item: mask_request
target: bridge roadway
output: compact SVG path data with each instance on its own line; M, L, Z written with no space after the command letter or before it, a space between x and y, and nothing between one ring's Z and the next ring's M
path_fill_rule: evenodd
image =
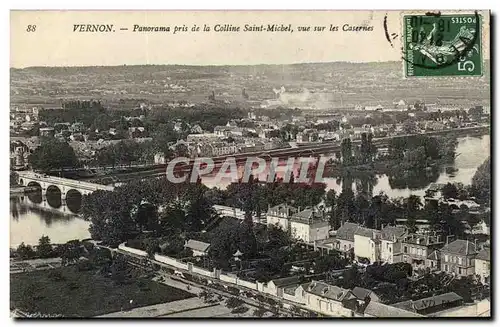
M292 148L284 148L262 151L250 152L214 157L211 158L216 166L220 165L228 158L235 158L236 163L243 163L250 157L259 157L268 160L275 158L285 159L294 156L313 156L338 151L342 148L339 141L334 142L322 143ZM480 126L468 127L456 129L428 132L420 134L409 134L392 136L377 138L373 138L373 144L377 146L386 145L392 139L411 137L416 135L435 136L446 134L466 134L474 132L488 132L491 125L482 125ZM152 178L164 175L168 164L152 165L150 170L145 170L138 172L116 174L111 176L117 179L130 177L131 179L138 178ZM196 159L191 159L189 164L177 164L175 171L190 171ZM356 145L361 143L361 140L355 140L351 143Z
M59 190L61 194L61 198L65 199L68 192L75 191L82 195L86 195L98 190L112 191L115 187L105 185L81 181L70 179L51 176L37 173L30 171L18 171L19 180L19 184L25 186L34 186L39 185L42 190L42 196L45 196L50 189Z

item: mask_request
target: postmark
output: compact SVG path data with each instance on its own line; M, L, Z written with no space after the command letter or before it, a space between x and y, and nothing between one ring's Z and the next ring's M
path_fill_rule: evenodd
M453 76L483 76L483 71L481 17L477 12L473 14L450 14L432 13L408 15L403 15L403 57L402 55L405 77L430 77Z

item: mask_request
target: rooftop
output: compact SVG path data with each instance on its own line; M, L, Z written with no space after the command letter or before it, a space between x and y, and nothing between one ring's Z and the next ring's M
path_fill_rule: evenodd
M292 285L299 284L301 280L300 276L293 276L289 277L282 278L276 279L274 279L269 282L271 282L278 287L290 286Z
M371 294L372 292L371 290L360 287L356 287L352 289L352 292L358 299L363 300Z
M384 241L385 240L393 241L394 239L398 239L405 235L407 231L407 229L403 227L389 226L386 227L382 228L381 233L381 237Z
M322 213L318 212L313 209L306 209L304 210L299 212L293 215L291 218L294 221L303 223L316 222L322 221L324 217L323 217Z
M379 318L422 318L423 316L419 314L391 306L380 303L374 301L370 301L366 308L365 307L364 313L371 316Z
M304 290L309 293L314 294L321 297L331 299L337 301L341 301L346 298L347 294L348 295L353 293L349 290L344 289L337 286L330 285L322 282L314 281L313 282L307 283L303 285Z
M428 255L427 259L436 261L439 260L440 256L440 252L437 250L434 251Z
M186 242L185 247L195 250L203 252L206 252L210 246L210 244L208 243L203 242L191 239Z
M490 261L490 250L489 248L485 248L478 252L477 256L476 254L476 259L487 261Z
M297 208L296 208L285 203L269 208L267 213L273 215L287 217L293 214L298 212Z
M354 239L354 235L356 231L359 227L359 225L357 224L346 222L348 223L345 223L337 230L336 235L336 239L352 241L353 243Z
M414 234L409 234L404 237L403 242L404 243L414 244L421 245L431 245L435 244L444 243L444 242L439 235L425 235L413 233Z
M418 311L433 307L436 307L447 303L459 301L463 300L463 298L457 294L453 292L443 294L414 301L410 300L392 304L393 307L399 308L404 310L413 311Z
M461 255L472 255L477 253L476 249L475 244L469 241L460 239L452 242L444 246L440 251L444 252Z
M358 235L371 238L374 238L380 235L381 232L378 230L362 227L357 227L359 228L355 231L355 235Z

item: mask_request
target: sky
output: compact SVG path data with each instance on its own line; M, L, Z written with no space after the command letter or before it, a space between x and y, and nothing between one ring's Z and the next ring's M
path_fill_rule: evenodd
M90 66L164 64L197 65L240 65L346 61L355 62L401 61L401 40L396 38L392 47L386 38L383 22L386 14L389 34L402 34L401 11L185 11L11 11L11 37L10 66L17 68L36 66ZM295 32L214 32L186 32L172 33L174 26L187 26L189 30L195 24L203 29L203 24L212 27L217 24L239 26L242 31L244 25L292 24ZM112 24L115 31L108 33L74 32L75 24ZM134 25L147 26L170 26L172 32L132 32ZM341 31L345 24L353 26L365 25L374 27L372 31L358 32ZM325 32L298 32L298 26L326 26ZM489 42L485 41L485 57L489 57ZM26 32L29 25L36 25L35 32ZM330 25L338 26L339 31L329 31ZM484 38L488 38L489 28L485 28ZM489 26L488 18L483 26ZM128 28L127 32L119 28Z

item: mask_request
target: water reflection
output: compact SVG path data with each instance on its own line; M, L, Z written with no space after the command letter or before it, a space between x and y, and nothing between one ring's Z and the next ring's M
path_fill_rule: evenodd
M13 247L17 246L22 242L29 244L37 244L39 239L43 235L47 235L53 243L63 243L73 239L81 239L90 237L88 230L89 223L78 217L75 213L80 210L81 200L71 198L64 201L55 193L48 193L44 201L41 190L37 192L33 192L26 195L15 196L11 196L10 201L10 213L11 218L10 229L10 243ZM54 204L60 203L59 207L51 207Z

